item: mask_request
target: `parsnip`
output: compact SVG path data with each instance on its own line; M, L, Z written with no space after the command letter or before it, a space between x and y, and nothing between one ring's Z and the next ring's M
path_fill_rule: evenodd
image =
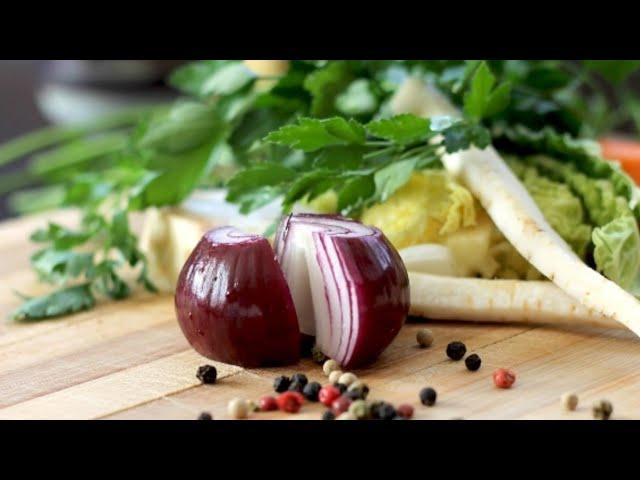
M584 306L549 281L497 280L447 277L409 271L411 301L410 314L433 319L456 320L479 322L483 321L521 323L535 323L561 325L590 325L608 328L621 327L621 324Z

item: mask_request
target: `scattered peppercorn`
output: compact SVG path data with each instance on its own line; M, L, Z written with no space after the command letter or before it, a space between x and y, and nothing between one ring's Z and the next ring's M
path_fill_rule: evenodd
M338 382L343 372L339 370L334 370L328 375L329 382L333 384Z
M387 402L380 402L371 409L371 413L372 417L377 419L384 420L392 420L397 414L396 410L393 405Z
M348 412L345 412L336 417L336 420L357 420L357 418L352 415L352 414Z
M577 407L579 399L577 395L573 393L566 393L561 396L561 402L565 410L574 411Z
M229 416L235 419L242 419L247 418L248 414L248 408L247 403L245 400L238 398L233 398L229 403L227 408Z
M594 419L604 420L608 420L613 412L613 406L608 400L602 400L594 404L592 411Z
M391 420L407 420L407 418L405 418L399 415L397 415Z
M510 388L514 384L516 380L516 376L514 372L510 370L506 369L500 368L493 373L493 377L494 383L496 387L506 389Z
M469 355L465 360L465 364L468 370L471 371L476 371L480 368L481 364L481 359L476 353Z
M308 383L308 379L306 375L302 373L295 373L291 378L291 382L297 382L301 383L303 387Z
M260 408L258 404L252 400L248 400L250 401L247 401L247 407L250 413L251 412L256 412L260 411Z
M352 400L365 400L368 394L368 390L363 389L365 388L359 388L361 389L351 390L347 390L344 394L344 395Z
M304 386L303 390L303 394L306 399L313 402L318 402L318 396L321 386L318 382L311 382Z
M199 415L198 420L213 420L213 419L212 415L208 412L203 412Z
M352 402L348 408L348 412L358 419L365 419L369 413L369 409L366 402L361 399Z
M320 389L318 396L320 402L325 406L330 407L335 399L337 399L341 394L339 390L335 386L331 385L326 385Z
M313 345L315 346L312 349L312 360L316 363L322 365L323 365L326 360L327 360L327 356L321 351L317 345Z
M268 396L263 396L259 401L259 406L261 411L271 411L276 410L278 409L278 405L275 398L273 396L267 395Z
M289 388L291 381L288 376L280 376L275 378L274 383L274 389L277 393L281 393L285 391Z
M331 410L327 410L323 413L322 418L322 420L335 420L335 416Z
M414 407L408 404L403 404L399 406L398 405L397 412L398 416L399 416L406 419L412 418L414 413Z
M425 348L429 347L432 345L434 337L432 331L428 329L424 328L419 330L416 334L416 340L420 347Z
M343 373L338 380L338 384L339 383L346 385L347 387L351 384L358 380L357 376L352 373L348 372L347 373Z
M203 384L215 384L217 379L217 370L214 366L210 365L203 365L198 368L196 376Z
M339 370L340 368L339 364L334 360L333 359L329 359L324 362L324 363L322 368L325 375L329 376L334 370Z
M453 341L448 344L446 348L446 353L449 358L455 361L458 361L463 358L466 352L466 348L465 344L459 341Z
M305 385L301 382L294 380L293 382L292 380L288 388L288 391L293 391L297 392L302 393L303 390Z
M348 387L345 385L341 383L337 383L337 381L334 385L340 392L340 394L344 394L347 390Z
M347 411L352 402L347 396L341 396L334 400L331 406L332 411L335 415L339 415Z
M419 394L420 399L422 404L426 406L432 406L436 403L437 395L436 391L430 387L426 387L421 390Z
M288 413L297 413L300 409L305 398L300 393L293 391L287 391L280 394L276 399L277 404L280 410L284 411Z

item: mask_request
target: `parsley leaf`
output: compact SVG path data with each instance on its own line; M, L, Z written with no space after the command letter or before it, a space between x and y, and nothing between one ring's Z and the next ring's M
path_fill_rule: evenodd
M91 291L89 283L75 286L63 288L44 296L28 299L12 314L12 318L18 321L31 321L69 314L92 308L95 304L95 299Z
M269 134L264 140L308 152L331 146L355 144L363 144L365 140L365 132L364 127L354 120L347 120L342 117L334 117L326 119L299 118L298 124L287 125Z
M464 97L464 111L467 116L472 119L479 120L492 116L502 111L509 103L511 88L509 83L503 83L496 88L493 88L497 80L485 62L481 62L476 69L471 82L471 87Z
M412 143L418 141L423 141L427 139L431 136L430 123L428 119L409 114L402 114L390 118L374 121L367 124L366 128L369 133L375 136L403 145Z

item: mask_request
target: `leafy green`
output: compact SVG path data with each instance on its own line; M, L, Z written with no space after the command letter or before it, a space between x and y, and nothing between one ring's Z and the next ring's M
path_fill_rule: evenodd
M287 125L267 135L266 141L309 152L330 146L357 144L362 144L365 140L365 130L356 120L347 120L341 117L333 117L325 119L300 118L297 124Z
M34 321L73 313L92 308L95 304L95 299L88 284L84 284L75 286L63 288L47 295L26 300L11 316L18 321Z
M509 83L503 83L496 86L496 79L485 62L481 62L476 69L471 82L471 87L464 97L464 111L467 116L472 119L479 120L490 117L500 112L506 108L509 102L511 87Z
M636 219L631 215L625 215L615 219L601 227L595 228L593 232L594 252L594 259L598 270L608 278L635 295L640 297L640 236Z
M419 141L423 141L431 137L430 123L429 119L427 119L408 114L403 114L392 117L371 122L367 126L367 131L371 134L389 141L400 144L410 144Z
M344 92L337 96L335 103L337 110L344 115L356 116L374 113L379 108L378 99L373 90L372 81L361 78L354 81L348 86Z
M334 61L308 75L304 82L305 89L311 93L312 99L310 110L310 114L315 117L323 118L338 113L335 105L338 95L350 84L353 79L353 75L346 61Z

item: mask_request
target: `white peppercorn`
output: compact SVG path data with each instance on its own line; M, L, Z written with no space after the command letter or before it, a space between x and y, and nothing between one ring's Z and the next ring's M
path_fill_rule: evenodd
M338 382L339 383L346 385L347 387L353 383L358 380L357 376L352 373L348 372L344 373L339 377Z
M325 375L329 376L333 371L338 370L340 369L339 365L335 360L331 359L330 359L326 361L325 361L322 368Z
M424 348L429 347L432 345L434 339L432 331L428 329L424 328L419 330L416 334L416 338L417 342L420 346Z
M336 383L338 383L339 378L342 376L343 372L340 370L333 370L329 375L329 382L333 384Z
M236 419L242 419L247 418L249 409L246 400L238 398L234 398L229 402L227 410L230 417Z
M564 408L569 411L573 411L577 408L578 402L578 397L576 394L572 393L566 393L561 396L561 402Z
M352 414L347 411L341 414L337 417L336 416L336 420L357 420L357 418Z

